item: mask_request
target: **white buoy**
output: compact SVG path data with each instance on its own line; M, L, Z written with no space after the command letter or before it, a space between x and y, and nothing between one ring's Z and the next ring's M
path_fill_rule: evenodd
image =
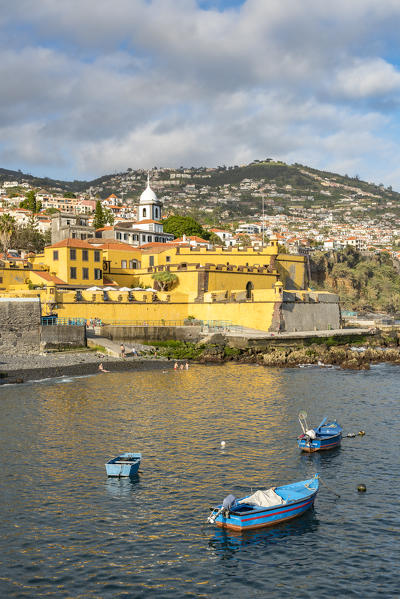
M221 448L225 448L226 443L224 442L226 441L221 441Z

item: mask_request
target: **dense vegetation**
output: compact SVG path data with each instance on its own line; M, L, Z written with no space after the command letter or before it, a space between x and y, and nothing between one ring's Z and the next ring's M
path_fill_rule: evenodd
M163 228L164 232L173 234L175 238L179 238L183 235L200 237L204 239L209 239L210 233L203 229L201 225L191 217L187 216L183 216L173 215L163 220Z
M362 254L348 246L344 251L326 253L320 252L314 252L310 260L312 283L316 287L339 293L344 308L361 311L382 311L388 313L400 312L400 276L398 267L387 252L376 254Z

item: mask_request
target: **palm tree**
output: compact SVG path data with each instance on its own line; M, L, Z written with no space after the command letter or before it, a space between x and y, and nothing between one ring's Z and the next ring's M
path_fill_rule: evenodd
M16 228L16 223L15 218L10 215L11 214L5 213L0 218L0 241L3 248L4 255L4 259L7 259L7 255L9 247L10 239Z

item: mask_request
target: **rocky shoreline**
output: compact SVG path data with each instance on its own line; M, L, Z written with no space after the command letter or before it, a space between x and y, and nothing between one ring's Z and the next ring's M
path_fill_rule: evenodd
M232 361L245 364L256 364L268 367L277 367L281 368L314 366L327 367L331 366L345 369L368 370L371 364L386 363L400 364L400 338L396 335L389 336L376 335L362 345L331 345L324 343L313 343L307 346L270 346L267 350L257 348L235 349L221 343L202 345L200 353L192 356L170 351L163 354L163 348L159 348L155 356L155 347L139 356L128 356L124 359L114 357L97 352L83 351L73 351L41 354L32 354L24 356L4 355L0 357L0 385L20 383L28 381L65 376L79 376L100 373L99 367L101 363L108 372L144 371L172 369L175 361L184 362L188 360L202 364L220 364ZM184 344L185 348L191 345L199 349L199 344Z
M22 383L28 381L65 376L79 376L100 373L98 365L102 364L109 373L116 372L158 370L174 367L164 358L137 357L117 358L98 353L88 352L58 352L53 354L32 354L24 357L12 355L2 355L0 359L0 385Z
M242 363L253 363L270 367L279 367L284 368L316 365L321 366L335 366L343 369L368 370L371 364L387 362L400 365L400 340L396 334L392 336L382 336L378 335L371 338L362 345L314 343L307 346L272 346L265 350L250 348L243 350L233 351L229 348L218 346L205 348L199 362L204 363L215 363L233 360Z

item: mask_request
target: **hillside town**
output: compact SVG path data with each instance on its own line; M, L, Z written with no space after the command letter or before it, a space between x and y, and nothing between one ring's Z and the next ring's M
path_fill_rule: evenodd
M175 214L191 215L203 225L204 229L212 233L214 242L229 247L262 246L272 235L276 235L279 242L290 254L309 253L316 249L335 250L351 246L361 251L388 252L395 258L399 257L400 241L400 222L398 194L375 184L366 185L353 178L344 183L343 177L324 176L304 167L296 170L313 183L306 189L303 182L297 188L294 182L285 184L281 176L277 182L264 177L258 178L243 177L236 181L238 170L245 174L246 166L275 165L270 159L263 163L259 161L243 167L225 167L194 169L174 169L160 168L151 170L151 185L160 200L164 216ZM52 215L56 214L67 215L89 228L94 226L96 203L100 201L109 231L107 235L123 241L128 239L125 231L140 219L137 210L137 199L146 183L147 171L129 169L124 173L113 175L94 182L85 189L74 193L66 192L51 185L42 188L35 186L23 175L14 180L3 180L0 187L0 216L8 213L19 227L32 226L51 242ZM161 240L158 235L130 237L134 246ZM25 204L28 192L34 192L37 210L34 214ZM206 239L187 240L191 245L206 244ZM218 179L235 179L228 183L218 184ZM89 229L83 238L94 236L94 232ZM164 236L161 241L173 241Z

